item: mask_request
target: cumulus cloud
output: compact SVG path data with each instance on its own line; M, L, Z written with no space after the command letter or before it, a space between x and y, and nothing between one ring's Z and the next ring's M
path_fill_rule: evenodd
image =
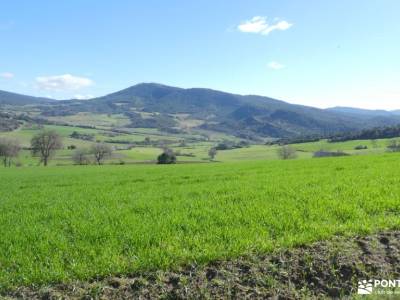
M15 75L13 73L9 72L3 72L5 73L0 73L0 76L1 78L10 79L14 78Z
M283 31L289 29L293 24L283 20L279 21L278 21L274 24L268 24L267 19L268 18L260 16L256 16L251 19L243 22L237 27L239 31L246 33L255 33L264 35L268 35L270 33L275 30L279 30Z
M36 82L39 89L47 90L62 91L69 91L76 90L93 85L95 83L91 79L83 77L74 76L70 74L65 74L63 75L47 76L37 77Z
M273 61L269 63L268 62L268 67L275 70L279 70L284 68L285 66L277 62Z

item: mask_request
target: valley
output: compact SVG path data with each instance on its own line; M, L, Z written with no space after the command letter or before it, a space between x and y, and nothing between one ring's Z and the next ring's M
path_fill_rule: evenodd
M289 297L354 295L357 277L362 276L397 275L397 271L386 265L383 273L373 268L366 270L361 266L350 267L350 261L362 261L363 246L341 257L340 264L346 271L326 270L326 280L316 287L309 278L314 273L313 260L332 260L339 245L353 245L376 236L396 236L399 225L399 175L394 166L399 158L399 145L395 113L379 114L371 111L359 113L360 118L352 118L348 110L333 113L269 100L256 98L262 113L254 107L227 104L235 97L215 92L219 97L189 104L181 97L177 107L168 95L184 91L157 85L140 85L133 88L136 94L131 99L123 92L103 98L83 101L24 98L14 104L2 100L1 115L4 125L0 133L0 145L17 143L19 151L0 171L0 226L3 230L0 239L0 297L7 299L39 299L61 295L67 299L118 299L126 297L190 297L196 294L210 298L232 294L244 296L283 293ZM60 143L43 168L43 159L33 154L33 141L39 137L54 136ZM378 266L380 260L393 259L368 242L373 254L369 255L370 265ZM273 115L279 115L289 121L275 120L272 131L258 130ZM287 286L283 282L282 272L291 267L296 284ZM159 165L162 153L170 153L175 157L171 165ZM92 150L101 146L110 154L98 161ZM298 261L303 267L275 263L277 257ZM224 123L234 121L245 131L225 130ZM287 111L277 110L265 111L270 103L286 107ZM359 128L359 124L372 120L371 127ZM311 264L303 262L302 246ZM254 120L239 121L248 114L254 116ZM221 115L217 104L227 109ZM243 265L248 275L241 275ZM84 160L75 159L80 152ZM221 288L229 281L228 290Z

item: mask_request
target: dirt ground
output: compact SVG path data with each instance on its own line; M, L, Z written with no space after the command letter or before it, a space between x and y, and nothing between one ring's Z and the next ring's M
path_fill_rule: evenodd
M88 282L79 282L42 287L38 289L27 287L20 288L0 297L6 299L264 299L269 298L276 299L345 298L356 294L358 280L377 278L394 279L400 279L400 231L389 231L367 236L349 238L337 237L329 241L319 242L306 247L302 247L266 255L256 255L246 256L227 261L217 261L204 266L193 265L182 267L179 271L169 272L154 272L125 277L117 277Z

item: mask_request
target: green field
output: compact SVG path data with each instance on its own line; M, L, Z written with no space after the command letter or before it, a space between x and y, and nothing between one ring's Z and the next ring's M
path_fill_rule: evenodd
M272 160L182 165L88 166L5 168L0 170L0 286L2 290L23 285L40 284L90 278L115 274L125 274L137 271L171 268L190 262L204 263L219 258L229 258L248 253L264 253L283 247L290 247L328 238L335 234L349 235L400 227L400 169L395 167L400 159L399 154L386 154L319 159L303 159L286 161Z
M241 142L240 139L220 133L212 133L204 131L175 134L166 133L154 128L124 128L122 132L115 132L112 125L125 120L122 115L102 115L81 113L73 116L64 117L60 120L72 122L79 120L86 126L98 126L94 128L84 128L75 126L45 125L41 128L37 125L25 124L18 129L11 132L1 132L0 137L10 137L18 140L25 149L14 162L21 166L37 166L39 159L31 157L30 153L27 149L30 145L30 140L43 129L56 131L63 139L63 148L57 152L49 164L53 165L73 165L72 156L74 151L67 148L72 145L78 148L88 149L94 142L106 142L114 148L113 156L106 159L105 164L154 163L162 150L160 145L164 143L175 151L181 153L177 157L177 162L202 162L209 161L208 150L225 141ZM295 144L291 145L297 152L297 159L303 159L311 158L314 152L319 150L332 151L342 151L352 155L359 155L382 154L386 152L386 147L390 139L376 140L375 144L368 140L360 140L332 143L325 140L314 142ZM257 160L274 160L279 158L277 153L278 145L268 146L260 142L243 148L219 151L215 158L216 162L250 161ZM93 135L93 141L89 141L70 137L73 132ZM139 144L128 150L130 143L143 142L147 137L156 144L148 145ZM360 145L367 146L366 150L355 150L354 148ZM102 127L97 122L105 122ZM180 144L185 140L185 145Z

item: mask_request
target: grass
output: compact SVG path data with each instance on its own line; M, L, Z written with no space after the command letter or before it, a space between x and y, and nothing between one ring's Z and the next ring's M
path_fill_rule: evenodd
M52 117L48 117L49 120L59 122L64 122L70 124L76 124L90 126L103 127L107 128L114 127L124 127L130 123L129 118L121 114L114 114L110 115L104 114L98 114L83 112L73 115Z
M122 150L117 152L122 155L123 159L125 159L131 161L137 161L141 162L146 161L154 161L156 160L158 155L162 154L162 150L159 148L143 147L137 147L130 150Z
M241 140L226 135L204 131L181 134L169 134L153 128L124 128L125 133L118 133L110 131L112 127L99 129L85 128L71 126L51 125L45 125L44 128L58 132L63 138L64 150L58 151L50 165L63 165L72 164L72 151L67 150L68 146L73 145L79 148L89 148L93 142L69 137L75 131L81 133L94 135L94 141L112 141L111 145L116 148L113 156L107 163L117 163L121 161L128 163L138 163L155 161L161 150L157 147L136 147L130 150L125 150L129 143L144 141L147 136L153 141L168 141L173 143L168 146L184 154L194 154L190 156L178 156L178 162L203 162L209 160L208 152L211 147L215 147L220 142L227 139L238 142ZM297 155L299 159L311 158L314 152L319 150L334 151L343 151L352 155L371 154L383 154L390 139L376 140L376 145L372 145L371 141L365 140L350 141L335 143L329 143L325 140L307 143L290 145L297 150ZM278 160L277 150L279 146L252 145L248 147L230 150L218 151L215 161L222 162L265 160ZM18 139L23 147L29 147L31 138L41 130L36 126L30 127L26 125L15 131L0 133L0 137L6 136ZM125 118L121 115L106 115L84 113L66 117L72 120L83 120L94 126L94 121L103 122L123 122ZM36 166L39 161L35 158L31 158L28 151L23 151L16 161L25 166ZM201 134L210 136L212 141L201 141ZM369 148L364 150L354 150L357 145L363 145ZM186 140L186 146L180 146L182 140Z
M93 142L69 138L73 130L82 133L94 134L96 141L112 140L117 141L143 141L145 137L149 137L153 140L168 139L177 143L171 144L172 149L183 154L178 156L178 162L202 162L209 161L208 151L218 143L214 141L189 142L186 146L182 147L178 141L185 137L185 135L177 136L168 136L154 129L134 128L130 134L121 133L114 137L107 136L107 131L95 129L91 129L69 126L47 125L44 128L57 131L63 138L64 149L57 151L55 157L50 161L50 165L70 165L74 163L71 158L74 151L68 150L66 146L73 145L79 148L89 148ZM381 154L385 153L389 139L377 140L377 146L373 148L370 141L351 141L336 143L329 143L325 140L315 142L290 145L297 150L297 158L302 159L311 158L314 152L321 149L329 151L344 151L352 155L371 154ZM215 161L220 162L249 161L260 160L274 160L279 159L277 152L279 146L251 145L252 146L230 150L218 151ZM136 147L130 150L123 150L128 145L116 143L110 144L116 148L112 157L105 162L107 164L114 164L122 162L127 163L141 163L154 162L162 150L157 147ZM24 128L11 132L0 133L0 137L5 136L12 137L18 139L24 147L29 147L30 141L33 135L38 133L41 130L37 128ZM20 156L14 161L23 166L37 166L39 161L38 158L32 158L29 151L23 149ZM369 147L367 150L353 150L356 145L365 145ZM189 156L186 154L193 154Z
M69 138L70 134L75 131L77 131L81 133L98 134L98 131L94 129L83 129L78 127L66 126L49 125L45 125L43 129L50 130L54 130L63 138L63 142L64 146L72 145L73 144L77 146L83 147L91 144L86 141L75 139ZM30 142L33 136L43 130L37 127L31 128L23 127L11 132L1 132L0 137L8 137L16 139L20 142L22 146L26 147L30 147Z
M154 165L119 166L88 166L12 168L0 170L0 291L23 285L65 282L75 279L88 279L93 277L169 268L191 262L204 263L217 258L228 258L251 252L266 252L283 247L290 247L328 238L335 234L365 233L400 226L400 169L395 167L400 159L398 154L378 155L304 160L282 161L274 160L266 161L158 166Z
M344 151L348 153L355 154L361 154L380 153L384 152L386 147L387 147L388 143L391 139L377 139L375 148L370 140L354 140L350 141L329 143L327 140L322 140L315 142L303 143L294 145L295 148L300 151L313 152L320 150L331 151ZM369 149L361 150L355 150L354 148L360 145L367 146ZM397 138L394 139L397 140Z

